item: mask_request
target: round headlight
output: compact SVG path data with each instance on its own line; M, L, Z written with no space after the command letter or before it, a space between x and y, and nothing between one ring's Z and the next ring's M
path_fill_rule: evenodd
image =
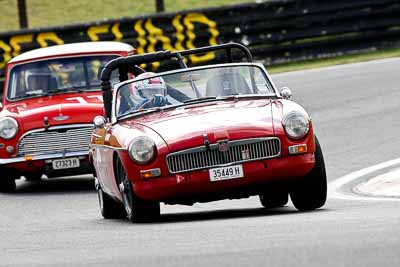
M153 160L156 154L156 146L153 140L145 136L141 136L134 139L129 146L129 149L128 149L130 157L132 160L140 164L144 164L148 163L152 160Z
M5 118L0 119L0 137L4 139L11 139L16 136L16 135L18 131L18 125L17 121L13 118L9 117L5 117Z
M308 133L309 129L309 119L303 114L299 112L291 112L284 116L282 123L288 137L295 139L299 139L302 138Z

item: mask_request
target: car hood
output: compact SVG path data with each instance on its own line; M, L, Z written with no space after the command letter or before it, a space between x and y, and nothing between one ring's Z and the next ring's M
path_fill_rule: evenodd
M220 101L216 102L184 106L172 110L154 113L125 122L130 127L134 127L138 124L150 128L159 134L164 140L168 146L171 153L172 152L203 145L207 138L211 144L221 140L232 140L270 136L274 135L271 107L271 100L267 99L260 100Z
M71 124L92 123L95 116L104 114L103 109L103 103L101 97L101 93L95 92L89 93L55 95L46 97L27 99L6 105L4 110L8 115L16 118L22 126L25 131L44 127L44 122L47 118L49 126Z

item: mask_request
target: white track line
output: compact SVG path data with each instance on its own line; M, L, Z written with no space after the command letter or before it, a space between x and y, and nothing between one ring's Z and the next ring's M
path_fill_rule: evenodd
M400 197L400 167L370 179L360 184L353 188L353 191L362 193L379 197Z
M330 198L334 198L352 200L357 200L390 201L400 201L400 198L385 198L371 197L351 195L345 194L338 191L341 187L348 183L358 179L373 172L377 171L400 164L400 158L399 158L377 164L351 173L341 177L329 183L328 188L328 193Z

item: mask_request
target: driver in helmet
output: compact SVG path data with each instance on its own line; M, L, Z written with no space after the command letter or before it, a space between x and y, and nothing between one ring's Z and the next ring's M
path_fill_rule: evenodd
M151 77L156 74L151 72L148 72L140 74L136 77L136 80L146 78L148 78L137 82L136 81L133 96L136 103L133 109L136 110L140 109L144 109L164 106L168 104L167 96L167 88L165 83L162 77Z

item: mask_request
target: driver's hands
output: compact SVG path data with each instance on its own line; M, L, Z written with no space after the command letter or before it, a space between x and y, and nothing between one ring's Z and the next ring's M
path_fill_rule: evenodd
M140 101L136 106L135 109L144 109L148 108L159 107L167 105L168 102L167 97L159 94L155 94L150 98L145 98Z
M155 107L159 107L163 106L167 104L167 98L164 96L159 94L155 94L150 101L151 101L151 102L154 108Z

